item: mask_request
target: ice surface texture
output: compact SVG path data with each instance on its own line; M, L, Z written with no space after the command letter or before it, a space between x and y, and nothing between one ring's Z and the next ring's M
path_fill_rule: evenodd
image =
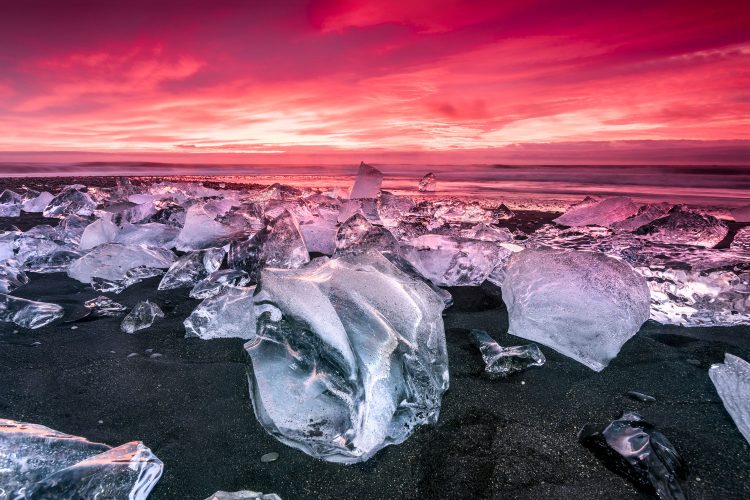
M368 199L377 198L380 193L381 186L383 178L383 174L377 169L371 166L361 162L355 182L351 190L350 195L350 199Z
M506 377L530 367L539 367L544 365L546 359L539 347L534 344L506 347L501 346L485 332L480 330L471 330L470 335L471 340L479 349L486 366L485 371L493 377Z
M675 207L664 217L655 220L639 228L635 234L647 235L648 239L653 242L711 247L715 246L725 238L728 232L727 225L715 217L682 207Z
M750 363L732 354L726 353L724 363L713 364L709 370L709 376L722 400L725 408L732 418L740 432L750 444Z
M589 225L608 226L614 223L621 221L637 214L640 206L636 204L629 198L625 197L612 197L599 201L587 200L570 208L566 213L554 220L558 224L566 226L582 226Z
M166 290L187 287L193 287L199 281L205 278L210 274L219 269L226 254L224 248L210 248L205 250L190 252L177 259L170 267L162 279L158 286L158 290Z
M401 272L378 252L334 259L318 258L300 270L264 269L254 300L258 334L245 345L252 367L249 383L256 416L263 427L278 439L315 457L334 462L353 463L366 460L383 447L404 441L418 425L436 422L442 395L448 387L448 363L442 317L443 300L424 283Z
M163 470L163 464L142 442L134 441L115 448L78 437L65 434L40 425L0 419L0 492L7 498L17 500L64 498L70 499L99 498L145 500L160 478Z
M219 293L205 298L184 322L186 337L198 337L203 339L224 338L237 338L250 339L255 336L255 326L256 320L253 303L254 287L225 286Z
M22 327L32 329L43 327L60 318L64 315L64 310L60 305L49 303L32 301L5 294L0 294L0 321L12 322Z
M218 491L204 500L282 500L278 495L272 493L268 494L246 490L243 490L234 492Z
M114 243L109 243L96 247L79 259L71 264L68 270L68 276L84 283L90 283L94 277L110 281L123 280L126 276L127 271L137 267L144 266L151 268L169 268L176 258L172 252L161 248L148 247L144 245L125 245Z
M435 192L437 185L436 179L433 173L428 173L423 176L418 185L418 192Z
M631 481L641 490L653 494L663 500L679 500L687 498L684 489L688 474L687 465L667 438L635 412L624 412L620 418L608 424L587 424L579 434L579 441L604 462L607 467Z
M133 333L140 330L145 329L151 326L157 318L164 318L165 316L163 312L158 305L147 300L135 305L128 315L126 315L121 324L121 330L126 333Z
M512 256L506 269L502 292L509 316L509 333L546 345L584 364L595 371L602 371L618 353L623 344L638 331L640 327L649 317L649 291L644 278L639 275L626 263L599 253L546 249L527 249Z

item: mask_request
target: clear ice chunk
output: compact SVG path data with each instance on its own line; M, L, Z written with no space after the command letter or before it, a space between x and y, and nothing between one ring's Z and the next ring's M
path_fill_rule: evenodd
M278 495L272 493L268 494L246 490L242 490L234 492L218 491L204 500L282 500Z
M45 191L40 193L36 196L32 198L25 201L22 205L22 211L30 213L42 213L45 209L54 198L54 196L50 193Z
M254 300L258 334L245 345L251 363L250 390L256 416L263 427L276 438L317 458L340 463L353 463L367 460L384 446L401 443L420 425L437 422L442 395L448 387L448 364L442 316L443 300L424 283L403 273L380 254L373 253L332 259L318 258L300 270L265 269Z
M593 225L607 227L613 224L624 220L637 214L639 210L640 206L627 197L612 197L598 201L588 200L584 203L573 206L564 214L554 220L555 223L566 226L580 226Z
M53 303L38 302L12 296L5 294L0 294L0 321L8 322L12 322L24 328L35 329L45 326L63 317L64 311L61 306Z
M118 243L129 245L134 245L141 244L155 247L168 248L174 247L174 241L178 236L180 229L170 225L153 222L141 224L124 224L121 228L114 241Z
M64 498L70 499L97 498L127 498L133 500L145 500L160 478L163 471L163 464L142 442L134 441L115 448L89 441L84 438L68 435L41 425L0 419L0 491L7 499L41 499Z
M24 263L24 267L28 272L45 273L65 272L71 264L82 256L82 252L74 251L62 248L58 248L49 253L41 255L27 257Z
M527 249L512 255L505 270L505 276L502 286L502 297L507 307L509 316L509 333L547 346L597 371L602 371L618 353L623 344L634 335L649 317L650 297L646 281L625 262L598 253L547 249Z
M300 225L300 230L309 253L318 253L326 255L332 255L336 249L336 237L338 229L335 219L331 220L319 217L301 224Z
M79 247L82 250L88 250L102 244L115 241L119 233L119 227L106 219L100 219L86 226L81 236Z
M69 186L65 188L50 201L43 211L44 217L53 217L72 214L72 215L89 216L93 214L98 204L86 193L78 190L86 186L75 185L77 186Z
M513 233L507 228L488 225L484 223L480 223L461 231L461 237L486 241L499 242L512 242L514 239Z
M709 376L715 387L721 399L726 410L729 414L740 432L750 445L750 363L729 353L725 353L724 363L713 364L709 370Z
M187 210L184 225L175 242L176 248L181 251L187 251L198 250L210 247L222 246L228 242L234 233L232 228L215 220L215 215L209 214L205 206L198 204L190 206Z
M17 217L21 214L22 196L13 191L6 189L0 195L0 217Z
M439 286L477 286L484 282L497 266L502 264L510 255L512 251L493 242L433 234L427 234L410 240L401 246L401 255L406 260L425 278Z
M736 233L730 245L730 249L737 252L743 253L748 256L748 259L750 259L750 226L746 226L739 229Z
M4 260L0 262L0 293L6 294L28 283L29 279L25 272L18 267L18 262L14 260Z
M666 216L673 207L673 205L666 203L651 204L642 206L635 215L619 221L610 224L611 228L616 231L635 231L640 227L649 223L659 218Z
M108 280L97 277L93 277L91 281L91 286L97 291L107 293L114 293L119 294L126 288L134 284L149 278L162 275L166 271L162 268L153 268L146 266L138 266L126 271L123 279L117 280Z
M474 329L470 331L471 340L479 349L485 364L485 371L492 376L505 377L525 370L530 367L539 367L544 365L547 360L537 345L533 344L522 346L502 347L484 331Z
M254 337L256 320L253 303L253 295L256 287L246 287L226 286L217 294L204 299L184 322L186 337L198 337L202 339L229 338L237 338L250 339Z
M151 268L169 268L175 260L175 255L170 251L165 249L149 247L144 245L126 245L114 243L108 243L96 247L82 257L71 264L68 269L68 276L83 283L91 283L93 278L98 278L109 281L120 281L126 278L127 271L136 267L145 266Z
M418 192L432 192L436 191L437 183L436 179L433 173L429 173L425 174L419 182L418 187Z
M685 462L668 439L636 412L624 412L620 418L608 424L588 424L579 432L579 441L590 450L610 469L631 481L638 489L664 500L682 500L687 498L685 483L688 477L688 468Z
M170 267L162 279L158 286L158 290L166 290L187 287L193 287L199 281L205 278L210 274L218 270L221 265L227 252L222 248L209 248L204 250L190 252L178 258Z
M119 303L106 296L103 295L84 302L84 306L92 310L95 315L105 317L114 317L119 316L127 310L126 306Z
M131 334L137 331L148 328L154 323L156 319L165 317L164 313L158 305L147 300L137 303L132 309L123 319L121 323L121 331Z
M353 215L340 226L336 235L336 248L335 252L336 256L351 254L364 253L370 250L376 250L382 252L398 253L399 245L394 236L385 228L381 226L376 226L369 221L359 211Z
M373 199L379 197L383 176L382 172L371 166L361 162L357 175L349 196L350 199Z
M236 286L241 287L250 284L250 277L248 273L241 270L227 269L214 272L194 285L189 295L191 298L204 299L218 295L226 286Z
M725 223L713 216L679 206L672 209L667 216L655 220L637 229L636 234L646 235L650 241L670 244L693 245L707 247L714 247L725 238L729 230Z

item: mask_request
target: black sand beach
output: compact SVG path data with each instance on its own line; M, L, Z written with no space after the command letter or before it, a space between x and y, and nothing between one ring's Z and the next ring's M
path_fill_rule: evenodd
M710 364L721 361L726 351L750 359L750 327L689 329L646 323L608 368L599 374L543 346L547 364L501 381L485 378L480 354L466 339L470 328L484 329L503 345L520 345L527 341L507 335L507 314L497 287L450 288L456 304L445 312L451 382L437 426L421 428L403 444L384 449L366 463L350 466L325 463L279 443L257 424L248 395L243 341L185 339L182 322L200 301L187 298L188 289L156 291L159 278L151 278L110 297L130 307L147 298L158 302L168 317L131 336L119 331L119 318L84 318L31 331L0 323L0 417L42 424L58 430L114 445L142 439L165 464L165 473L152 494L153 499L203 499L217 490L249 489L280 494L283 499L500 498L632 498L641 496L629 482L611 472L577 441L577 432L588 422L607 422L626 409L638 411L661 430L684 456L691 470L689 489L694 498L750 498L750 448L727 414L707 375ZM61 273L31 276L31 283L13 292L16 296L62 304L70 309L67 318L74 318L80 303L101 294ZM520 213L516 224L535 226L550 216ZM623 395L632 389L657 397L656 403L636 402ZM281 455L274 463L261 463L260 456L273 450ZM19 219L4 219L2 225L18 224ZM163 356L152 359L147 349Z

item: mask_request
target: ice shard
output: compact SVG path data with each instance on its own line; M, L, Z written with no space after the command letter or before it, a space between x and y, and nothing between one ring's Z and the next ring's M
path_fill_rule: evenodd
M103 219L100 219L88 225L84 230L80 239L79 249L84 250L88 250L101 244L113 242L117 238L119 231L118 226L107 220Z
M750 445L750 363L729 353L725 353L724 363L713 364L709 370L709 376L715 387L725 407L740 432Z
M64 311L61 306L53 303L38 302L12 296L5 294L0 294L0 321L8 322L12 322L24 328L35 329L48 325L54 321L63 317Z
M625 197L612 197L597 201L592 201L573 206L566 213L554 220L555 223L566 226L579 226L594 225L606 227L623 220L636 215L640 207L629 198Z
M103 295L84 302L84 307L91 309L96 316L106 317L115 316L119 316L127 310L126 306L119 303L106 296Z
M147 300L137 303L125 317L121 323L121 331L132 334L140 330L148 328L154 323L156 319L165 317L164 313L158 305Z
M21 214L22 196L13 191L6 189L0 195L0 217L17 217Z
M485 370L490 376L505 377L520 372L530 367L539 367L544 365L546 359L539 347L534 344L506 347L501 346L484 331L474 329L470 333L471 342L479 348L485 364Z
M43 211L44 217L52 217L71 214L75 215L86 216L92 215L98 204L86 193L79 190L86 187L77 185L75 186L69 186L65 188L49 202Z
M40 193L36 196L32 198L25 201L22 205L22 211L30 213L42 213L45 209L54 198L54 196L50 193L45 191Z
M513 255L508 262L502 287L502 297L507 307L509 316L509 333L548 346L596 371L602 371L618 353L623 344L638 331L641 325L649 318L650 296L646 281L626 263L600 253L545 249L527 249Z
M436 179L433 173L426 173L419 182L418 187L418 192L432 192L436 191L437 184Z
M394 236L385 228L381 226L375 226L369 221L359 212L357 212L340 226L336 235L336 256L340 255L364 253L370 250L376 250L382 252L387 252L398 253L399 245Z
M205 278L210 274L218 270L222 263L226 253L223 248L209 248L204 250L190 252L178 258L170 267L162 279L158 286L158 290L166 290L187 287L193 287L199 281Z
M256 415L262 426L276 438L315 457L334 462L351 463L365 461L383 447L404 441L418 425L436 422L443 393L448 387L448 365L442 316L444 301L423 282L404 274L378 252L332 259L318 258L299 270L265 269L254 300L258 334L245 345L252 367L250 378L251 395Z
M0 263L0 293L6 294L28 283L29 279L25 272L19 268L18 262L11 260L2 260Z
M143 245L125 245L114 243L108 243L96 247L79 259L71 264L68 270L68 275L72 278L84 283L91 283L93 278L98 278L109 281L119 281L125 279L128 270L141 266L165 269L170 267L175 259L175 255L166 249L148 247Z
M361 161L356 179L350 193L350 199L373 199L379 196L383 178L383 174L377 169Z
M667 438L636 412L624 412L621 417L608 424L588 424L579 432L579 441L601 459L608 468L630 480L638 489L664 500L682 500L687 498L686 483L688 475L688 466Z
M142 442L134 441L115 448L89 441L84 438L68 435L41 425L0 419L0 493L5 498L19 500L64 498L69 499L100 498L127 498L131 500L145 500L160 478L163 471L163 464Z
M177 250L184 251L199 250L204 248L221 246L227 243L235 232L232 228L215 220L215 215L209 214L205 206L197 204L191 206L187 211L184 225L175 242Z
M707 247L714 247L725 238L728 232L728 227L720 220L710 215L705 214L683 207L674 207L667 216L657 219L639 228L635 234L646 235L650 241L670 244L693 245Z
M619 221L610 224L611 228L616 231L634 231L643 226L659 218L666 216L673 207L673 205L666 203L651 204L642 206L635 215Z
M219 294L226 286L247 286L250 282L250 277L248 273L241 270L227 269L214 272L194 285L189 295L190 297L198 299L205 299Z
M225 286L219 293L204 299L184 322L186 337L198 337L202 339L227 338L237 338L250 339L254 337L256 320L253 303L254 287Z

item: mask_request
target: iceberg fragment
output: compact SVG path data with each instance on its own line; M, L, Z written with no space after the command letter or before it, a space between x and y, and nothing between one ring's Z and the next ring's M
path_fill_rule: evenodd
M27 200L23 203L21 208L24 212L33 213L40 213L44 211L54 197L51 193L45 191L40 193L34 197Z
M127 310L126 306L119 303L106 296L103 295L84 302L84 307L91 309L94 314L98 316L108 317L113 316L119 316Z
M381 255L374 253L330 259L320 257L299 270L264 269L254 301L258 334L245 345L252 367L250 378L251 395L256 416L263 427L276 438L315 457L334 462L353 463L366 460L383 447L404 441L418 425L436 422L442 395L448 386L448 365L442 317L443 300L424 283L403 273Z
M641 325L649 318L650 296L645 279L634 271L627 263L599 253L546 249L527 249L512 255L507 265L502 286L502 297L508 309L509 321L509 333L546 345L596 371L602 371L618 353L623 344L638 331Z
M28 283L29 279L25 272L18 267L18 263L13 260L4 260L0 262L0 293L6 294Z
M673 205L666 203L651 204L642 206L635 215L619 221L610 224L611 228L616 231L635 231L640 227L649 223L659 218L666 216L673 207Z
M66 187L50 201L43 211L44 217L53 217L70 214L74 215L87 216L92 215L98 204L86 193L79 190L85 188L85 186L76 185Z
M63 308L57 304L33 301L5 294L0 294L0 321L8 322L12 322L22 327L32 329L36 329L47 325L58 319L62 318L64 314Z
M225 286L220 293L204 299L184 322L186 337L198 337L202 339L227 338L237 338L250 339L255 336L255 326L256 320L253 303L254 287Z
M430 173L425 174L419 182L418 187L418 192L432 192L436 191L437 183L434 174L430 172Z
M112 242L117 238L119 231L118 226L109 221L102 219L100 219L86 226L81 236L79 247L82 250L87 250L102 244Z
M79 259L72 263L68 269L68 276L83 283L91 283L93 278L98 278L109 281L119 281L125 279L128 270L141 266L164 269L169 268L175 260L175 256L171 251L160 248L148 247L144 245L126 245L115 243L108 243L96 247Z
M580 226L593 225L607 227L613 224L624 220L637 214L640 207L628 197L610 197L600 201L588 200L581 204L575 205L562 215L554 220L555 223L566 226Z
M542 367L547 360L537 345L533 344L522 346L502 347L484 331L474 329L470 331L471 340L479 349L486 366L485 371L492 376L505 377L524 370L530 367Z
M709 370L709 376L715 387L726 409L740 432L750 445L750 363L729 353L725 353L724 363L713 364Z
M121 323L121 331L131 334L143 329L149 328L157 318L164 318L165 316L160 307L156 304L148 300L137 303L125 317Z
M166 290L187 287L193 287L196 283L215 271L219 269L226 254L224 248L209 248L204 250L190 252L178 258L170 267L162 279L158 286L158 290Z
M381 226L375 226L362 215L361 212L357 212L340 226L336 235L336 248L335 252L337 256L351 254L364 253L370 250L380 251L381 253L386 252L398 253L399 245L395 238L388 230Z
M118 280L109 280L97 277L91 278L91 286L97 291L107 293L109 292L119 294L126 288L145 279L161 275L166 271L162 268L154 268L146 266L137 266L125 272L124 277Z
M377 169L361 161L357 175L349 196L350 199L373 199L379 196L383 178L383 174Z
M187 251L198 250L210 247L222 246L228 242L234 233L234 231L231 227L216 221L214 215L209 214L204 206L198 204L190 206L187 210L184 225L175 241L176 248L181 251Z
M191 298L204 299L217 295L227 286L237 286L241 287L250 283L250 277L248 273L241 270L227 269L214 272L194 285L189 295Z
M174 241L177 237L180 231L178 228L170 225L153 222L141 224L124 224L115 238L113 242L129 245L136 245L141 244L149 246L165 248L170 248L174 247Z
M17 217L21 214L22 196L10 190L6 189L0 195L0 217Z
M647 235L650 241L672 244L693 245L707 247L714 247L725 238L728 232L728 228L725 223L715 217L679 206L672 209L667 216L655 220L637 229L636 234Z

